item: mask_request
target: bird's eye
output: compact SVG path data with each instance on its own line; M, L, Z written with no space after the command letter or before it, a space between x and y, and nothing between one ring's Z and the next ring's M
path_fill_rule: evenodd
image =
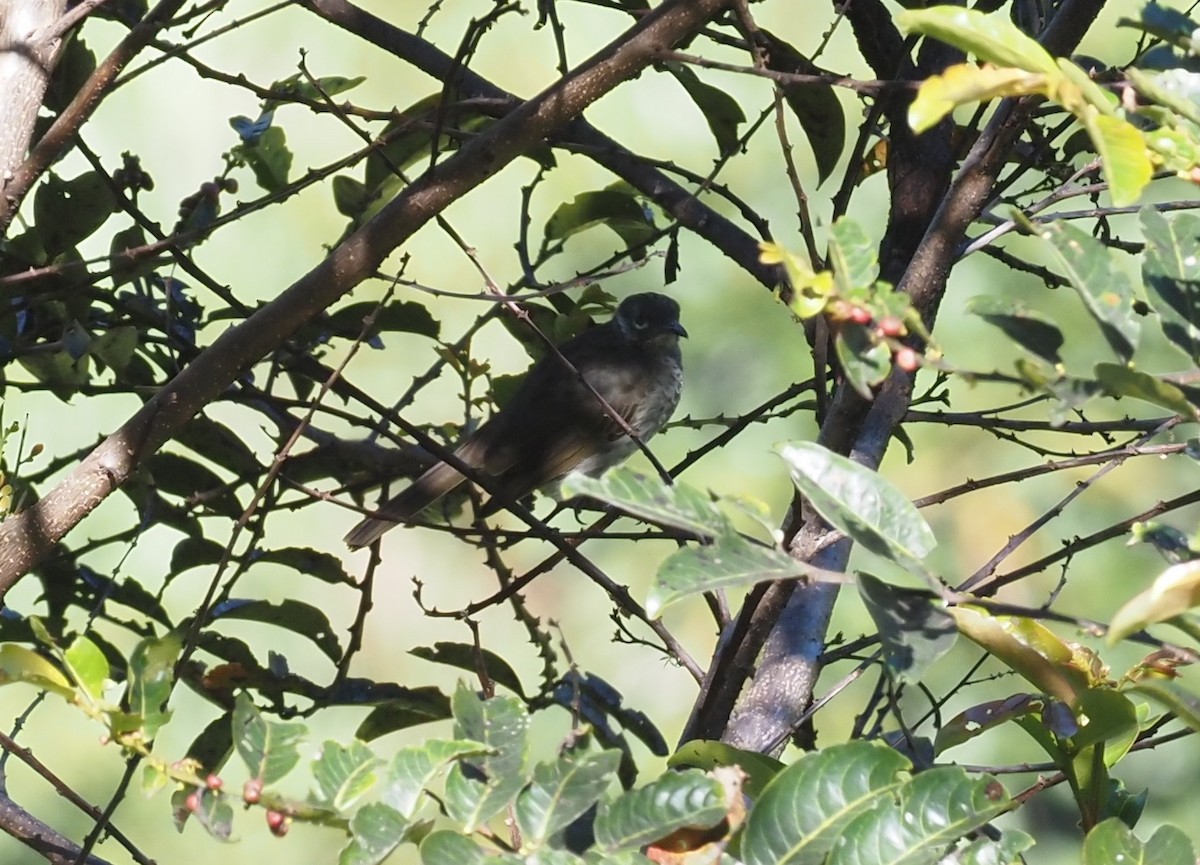
M643 330L648 327L648 323L645 319L639 318L635 318L632 323L636 330Z

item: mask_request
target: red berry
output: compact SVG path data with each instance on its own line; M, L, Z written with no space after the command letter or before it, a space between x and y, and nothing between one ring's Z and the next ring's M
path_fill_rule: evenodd
M885 337L892 338L903 336L906 330L904 325L899 317L892 315L888 315L881 319L878 326L881 334Z
M243 799L248 804L255 804L260 801L263 788L263 782L259 779L250 779L244 784L243 791Z
M223 779L219 776L215 774L209 774L206 778L205 782L208 789L215 791L222 789L223 785Z
M200 796L195 790L187 795L185 804L188 811L195 813L200 809Z
M266 819L268 827L273 834L278 837L282 837L286 835L290 826L290 820L285 814L272 810L266 811Z
M855 305L851 308L849 318L853 322L860 325L868 325L873 319L873 315L867 308Z
M894 358L894 362L897 367L906 372L914 372L920 365L921 359L917 352L911 348L907 347L902 347L895 352Z

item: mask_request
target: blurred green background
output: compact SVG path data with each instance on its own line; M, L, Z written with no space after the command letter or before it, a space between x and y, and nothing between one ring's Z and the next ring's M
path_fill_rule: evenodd
M687 384L678 417L739 416L812 371L803 331L769 293L707 244L683 234L680 279L664 289L680 301L691 338L684 346ZM167 62L116 91L82 134L111 171L125 150L137 153L156 183L140 204L168 228L180 201L222 170L221 153L238 143L228 118L259 113L257 100L245 91L202 78L182 62ZM426 604L451 610L488 595L495 586L480 553L439 533L397 529L383 543L385 563L354 675L450 690L458 674L407 654L437 640L470 641L466 626L421 615L412 597L414 577L423 581ZM438 90L439 84L301 10L291 7L194 49L201 62L265 85L294 73L302 49L314 75L368 76L344 98L376 109L402 108ZM601 590L567 566L537 580L526 595L532 612L557 624L577 664L607 680L675 742L697 691L689 676L641 647L613 644L610 605ZM248 303L271 299L320 260L345 227L326 183L220 231L193 252L198 263ZM1090 368L1096 335L1076 299L976 255L957 266L934 334L951 364L968 370L1010 369L1016 351L998 332L962 311L970 297L987 292L1023 298L1068 329L1067 367ZM972 494L926 512L941 543L933 564L952 583L968 575L1091 472L1085 470ZM271 852L299 865L334 861L342 840L331 831L298 825L280 842L251 820L235 821L236 844L224 850L195 824L176 835L165 793L146 798L136 793L122 801L113 822L161 864L224 857L244 863ZM698 110L670 76L646 74L599 100L586 117L630 148L707 173L717 150ZM1034 454L973 428L909 424L915 459L894 442L882 472L913 497L1039 461ZM1110 474L1004 563L1006 571L1197 484L1190 471L1142 458ZM689 484L759 500L781 517L792 488L772 445L815 435L811 411L784 419L754 426L685 474ZM82 796L103 807L122 772L121 756L98 742L99 728L50 697L27 716L18 739ZM537 167L520 159L445 213L498 285L520 278L514 249L522 192ZM138 405L128 397L77 397L67 406L48 394L18 394L5 392L5 420L18 420L49 455L87 446L119 425ZM1078 556L1056 608L1103 620L1164 567L1153 551L1116 542ZM472 69L516 94L532 95L556 79L553 39L527 12L500 18L472 62ZM1140 835L1166 819L1200 839L1188 788L1200 767L1196 744L1187 740L1122 762L1120 774L1130 788L1154 787ZM778 242L799 250L794 200L784 178L779 146L769 122L719 178L769 221ZM345 375L386 403L433 363L436 344L423 338L391 336L382 351L362 351ZM432 224L405 245L407 277L440 290L477 294L485 288L472 262ZM1043 794L1008 820L1038 837L1030 863L1074 862L1079 836L1065 789ZM361 145L335 118L287 107L275 116L296 156L292 176L329 162ZM238 594L276 600L299 596L327 611L338 628L350 625L356 600L353 594L267 566L245 578ZM358 517L322 502L273 520L268 542L345 553L339 538ZM87 560L100 574L131 575L155 590L178 534L154 527L130 550L108 550ZM590 160L559 152L556 168L533 195L534 237L558 203L614 180ZM586 552L639 597L672 543L589 542ZM80 838L92 823L43 782L9 760L8 788L14 799L70 836ZM830 14L824 5L756 3L758 21L808 53L821 42ZM576 63L624 29L626 17L604 8L561 3L569 57ZM479 616L482 643L507 657L530 688L536 685L538 659L507 607ZM268 626L224 625L257 647L285 654L291 667L320 683L334 672L313 646ZM1040 762L1045 758L1017 731L1001 730L957 749L948 756L969 764ZM597 228L574 238L540 277L566 279L621 248L616 236ZM216 711L182 687L171 704L176 717L155 747L161 755L178 755ZM844 740L874 683L872 673L845 691L817 715L818 743ZM1114 26L1136 3L1111 3L1081 48L1111 65L1129 62L1132 37ZM665 619L698 659L708 660L716 634L701 600L670 608ZM453 55L469 19L487 13L491 3L459 1L437 10L425 35ZM502 327L493 323L473 342L472 354L504 372L519 372L529 361ZM398 299L426 302L452 342L483 308L478 302L400 291ZM420 422L461 421L456 379L444 376L406 415ZM884 231L886 182L877 174L858 189L849 214L875 239ZM791 127L795 153L822 239L834 182L820 187L801 131ZM770 102L765 82L702 69L701 77L735 95L751 120ZM69 539L103 536L134 518L127 500L112 495ZM871 79L845 26L837 29L821 62L837 72ZM721 430L676 428L655 440L655 452L668 466ZM1005 405L1019 396L1007 388L953 384L953 411ZM253 413L223 403L210 410L264 454L273 444ZM935 695L953 688L979 651L961 644L935 667L927 685ZM347 739L366 710L337 709L313 718L313 754L324 737ZM872 627L852 590L844 590L830 634L852 639ZM178 614L190 612L212 572L205 567L175 580L166 597ZM644 267L604 283L617 296L662 286L662 261L654 258ZM942 710L945 719L974 702L1025 689L1010 676L968 689ZM1049 572L1014 586L1002 597L1031 607L1047 602L1061 574ZM361 5L411 31L428 11L422 3L380 0ZM562 711L538 716L538 757L551 754L570 726ZM122 35L121 27L92 20L83 35L100 56ZM0 688L0 719L14 719L29 705L30 690ZM9 838L0 838L0 863L22 865L43 861ZM28 579L6 599L19 612L35 611L39 587ZM449 729L430 725L377 742L382 752ZM1102 653L1118 673L1143 654L1124 645ZM525 543L510 558L517 570L541 560L546 548ZM230 1L215 25L248 15L265 4ZM1175 361L1152 345L1142 366L1164 372ZM863 556L852 563L889 579L907 580ZM130 860L111 840L96 851L114 863ZM826 671L818 695L851 669L843 663ZM851 130L862 116L858 102L841 93ZM384 284L360 285L350 301L378 298ZM87 166L73 155L55 169L70 178ZM1035 243L1009 240L1010 252L1037 259ZM83 254L105 254L112 222ZM257 196L249 171L240 171L241 200ZM912 719L925 713L923 698L910 692L906 709ZM1013 794L1036 779L1023 775L1002 779ZM367 553L344 554L352 573L365 569ZM1191 511L1168 518L1187 532L1197 523ZM643 778L662 765L643 753ZM239 786L244 778L235 767L226 782ZM221 332L213 325L200 336L207 343ZM1159 194L1187 198L1182 186ZM364 432L321 423L355 437ZM197 289L201 304L220 305Z

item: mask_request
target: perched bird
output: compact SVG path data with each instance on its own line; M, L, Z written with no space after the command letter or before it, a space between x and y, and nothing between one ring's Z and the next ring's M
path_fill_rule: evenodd
M683 383L679 338L688 334L679 321L679 306L673 299L658 293L639 293L622 300L611 320L581 333L558 347L562 358L551 352L533 366L503 408L456 447L455 456L490 480L498 500L489 503L490 508L520 498L577 470L594 476L626 459L639 447L596 397L597 392L643 443L664 426L678 404ZM371 544L390 528L413 517L468 479L446 462L439 462L344 536L352 550ZM595 394L579 380L581 375Z

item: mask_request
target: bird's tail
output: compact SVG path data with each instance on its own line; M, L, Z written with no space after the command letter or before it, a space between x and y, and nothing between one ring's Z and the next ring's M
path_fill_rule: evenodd
M466 477L446 462L440 462L425 472L408 487L379 507L375 516L365 518L347 533L344 540L351 549L357 549L369 545L396 525L410 519L464 482Z

